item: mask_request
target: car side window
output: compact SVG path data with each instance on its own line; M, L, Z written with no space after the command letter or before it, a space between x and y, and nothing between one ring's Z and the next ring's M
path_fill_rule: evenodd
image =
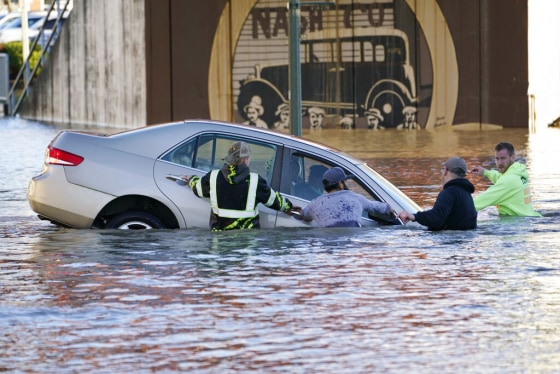
M353 191L371 200L378 201L379 199L373 195L354 179L350 178L345 181L345 183L349 190Z
M290 194L297 197L308 200L311 200L323 194L324 190L322 182L322 177L325 171L332 167L331 165L311 157L295 153L290 156Z
M256 172L270 183L273 173L273 168L278 149L275 145L261 142L255 142L245 139L209 134L203 135L199 138L198 146L195 153L194 167L207 172L213 169L220 169L224 164L223 158L227 154L231 144L237 141L243 141L248 144L251 150L250 168L252 172Z
M336 165L328 163L310 156L301 154L296 152L291 154L290 159L289 175L290 183L290 195L310 201L324 193L324 187L322 181L322 177L325 172ZM353 178L348 178L345 183L349 189L371 200L380 201L379 197L373 194L363 186L360 182ZM364 212L364 216L367 217L367 212Z
M162 159L163 160L184 166L191 167L193 162L194 156L194 151L196 147L196 139L193 139L180 145L175 148L163 156Z
M369 191L360 183L356 180L352 178L348 178L345 183L348 189L357 193L365 197L370 200L375 201L382 201L376 194ZM399 224L397 221L382 214L378 213L372 214L363 209L362 213L362 217L366 219L373 220L379 222L383 224Z
M226 136L220 136L212 134L207 134L189 140L179 145L164 155L161 159L169 162L183 166L195 168L203 171L208 172L214 169L220 169L224 164L222 158L226 155L231 144L237 141L243 141L247 143L251 150L251 156L250 167L251 171L256 172L270 183L273 175L273 168L277 154L277 146L272 144L260 142L250 141L241 138Z

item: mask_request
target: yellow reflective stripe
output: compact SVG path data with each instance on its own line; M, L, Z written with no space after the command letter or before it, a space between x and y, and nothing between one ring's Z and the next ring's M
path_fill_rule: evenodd
M190 181L188 183L189 188L194 191L197 196L203 198L202 187L201 177L195 175L191 177Z
M274 203L276 199L276 195L275 191L271 188L270 189L270 194L269 198L265 203L264 205L268 207L269 207Z
M276 194L278 198L281 202L281 205L280 210L285 212L286 211L290 209L291 207L288 203L288 202L284 197L277 193Z
M200 197L203 197L202 186L201 178L199 178L196 182L195 186L196 188L197 195Z
M225 230L242 229L251 229L254 227L252 219L237 219L232 223L223 228L224 229L219 229L213 228L212 231L221 231Z
M224 209L218 208L218 213L217 213L220 217L227 218L251 218L255 217L258 211L257 210L249 211L232 210L228 209Z
M220 170L212 170L210 176L210 201L212 212L218 215L219 210L217 200L216 186L217 184L217 178L219 171Z
M256 173L250 173L250 178L248 194L246 205L246 211L256 211L255 207L256 203L256 196L258 184L258 174Z
M236 210L219 208L217 200L217 178L220 171L218 170L212 170L210 177L210 200L212 212L220 217L229 218L253 218L259 213L255 206L256 196L256 192L258 185L258 174L254 173L250 173L250 178L248 196L246 204L246 210Z

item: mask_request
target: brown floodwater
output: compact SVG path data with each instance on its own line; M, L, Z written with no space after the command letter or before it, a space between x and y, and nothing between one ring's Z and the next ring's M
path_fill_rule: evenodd
M152 230L143 232L63 229L37 219L29 208L25 195L28 180L40 171L45 147L58 130L44 124L18 119L0 119L0 202L0 372L194 372L198 373L267 372L357 373L394 372L554 373L560 366L560 200L559 129L543 129L532 135L525 130L428 132L414 131L323 130L303 135L336 147L362 158L421 205L430 208L441 188L439 168L448 156L463 156L471 166L479 163L492 168L494 145L501 140L513 142L523 163L527 163L535 208L543 213L543 218L500 218L492 207L479 213L479 229L467 232L432 232L416 227L272 230L216 234L203 230ZM472 177L478 193L488 187L484 179Z

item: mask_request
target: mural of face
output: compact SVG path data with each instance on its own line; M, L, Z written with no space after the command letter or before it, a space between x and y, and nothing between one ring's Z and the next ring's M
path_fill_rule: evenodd
M376 118L378 117L372 115L368 115L367 118L367 125L369 129L378 129L379 127L379 118Z
M283 123L288 123L289 119L289 111L282 111L280 115L280 122Z
M289 110L282 110L281 112L277 114L279 120L274 123L274 128L279 131L283 132L288 133L290 129L290 122L289 124L290 117L289 113L290 114Z
M284 132L289 132L290 126L290 109L288 103L282 103L278 105L275 115L277 120L274 122L273 126L276 130Z
M413 124L416 120L416 113L412 112L406 112L405 115L405 123L409 125Z
M322 128L323 126L323 122L325 113L323 109L316 107L312 107L308 109L308 110L310 125L311 128L315 129Z
M262 104L262 100L260 96L255 96L252 97L250 102L244 107L244 111L247 117L247 121L243 124L247 124L262 128L268 128L267 124L261 117L264 112L264 108Z
M257 119L259 118L259 114L257 110L253 107L247 107L246 112L248 118L250 122L256 123Z
M347 116L343 118L342 119L340 122L340 127L343 129L351 129L355 128L355 123L353 118Z
M402 123L397 126L397 129L416 129L419 127L416 121L416 114L417 110L416 108L411 106L408 106L403 109L403 115L404 119Z
M313 113L309 116L312 129L313 128L320 128L322 127L323 117L322 115L315 113Z
M380 110L376 108L371 108L365 112L365 115L368 129L372 129L374 130L381 129L385 129L385 127L380 124L383 120L383 115L382 115Z

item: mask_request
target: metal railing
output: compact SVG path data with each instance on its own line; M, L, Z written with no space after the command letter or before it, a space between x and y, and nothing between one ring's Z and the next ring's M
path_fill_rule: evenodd
M33 79L38 75L39 69L44 64L52 46L56 40L62 26L61 21L65 16L68 6L73 0L58 0L52 2L46 14L45 21L39 30L32 43L29 49L29 53L12 84L8 94L7 115L11 116L15 116L18 112L23 101L29 93ZM56 19L49 37L45 40L45 26L51 18L51 14L57 13ZM31 58L39 41L43 41L40 54L36 63L31 70ZM60 3L65 1L63 8Z

